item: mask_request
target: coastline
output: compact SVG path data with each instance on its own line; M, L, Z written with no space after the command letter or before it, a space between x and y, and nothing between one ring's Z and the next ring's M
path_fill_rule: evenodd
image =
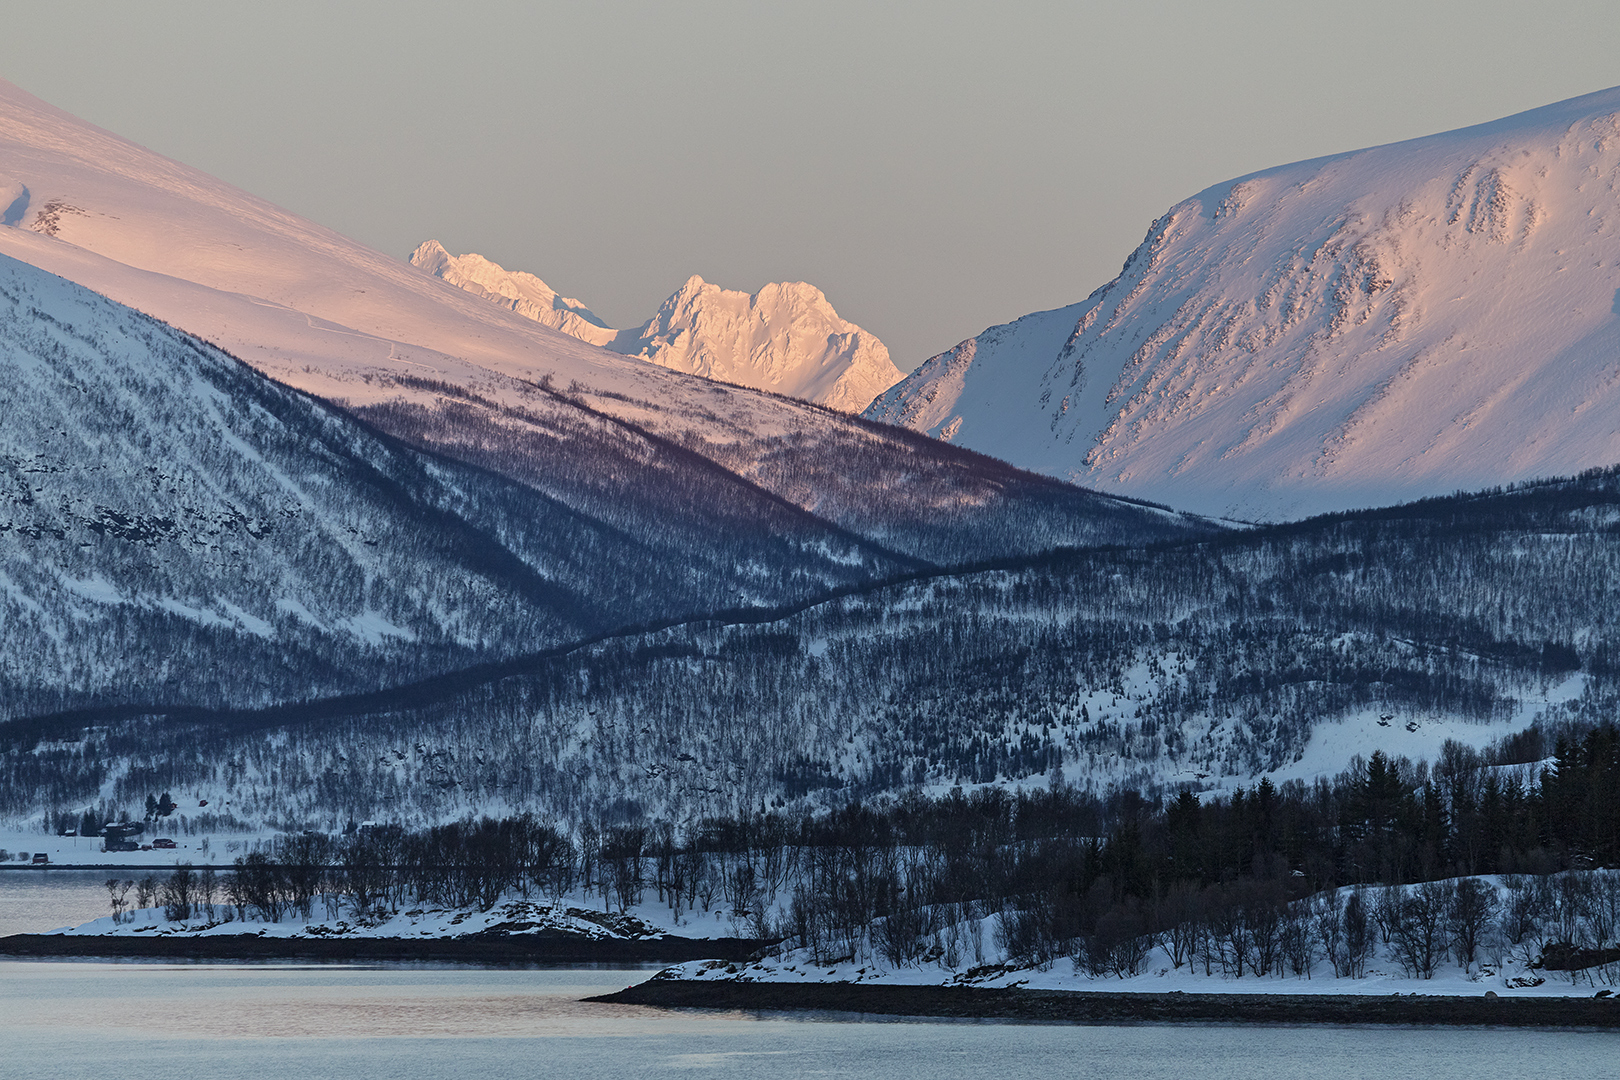
M1092 1025L1135 1023L1217 1023L1305 1025L1468 1026L1620 1030L1620 1001L1611 998L1388 995L1336 995L1141 993L830 983L791 984L764 982L674 980L655 978L623 990L586 1001L671 1008L758 1012L834 1012L885 1016Z
M18 934L0 938L0 957L18 959L94 958L169 961L221 960L262 960L442 962L495 966L518 965L580 965L669 964L701 959L744 960L767 942L752 939L667 937L642 939L592 938L578 934L474 934L451 937L279 937L248 934L150 937L49 934Z

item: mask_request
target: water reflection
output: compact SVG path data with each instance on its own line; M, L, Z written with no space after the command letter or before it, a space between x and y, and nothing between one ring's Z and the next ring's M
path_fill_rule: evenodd
M162 964L99 962L0 962L0 1005L12 1027L172 1038L541 1038L551 1036L632 1036L671 1022L671 1013L585 1003L580 998L617 989L648 976L645 970L494 970L433 966Z
M1613 1035L1575 1032L1187 1026L1074 1027L903 1021L854 1022L848 1017L792 1018L668 1011L583 1003L578 999L644 978L647 972L623 970L489 970L435 966L344 966L0 961L0 1070L7 1076L110 1080L304 1076L367 1080L384 1077L581 1078L694 1074L721 1077L876 1077L911 1080L994 1075L1000 1080L1062 1076L1136 1080L1230 1080L1269 1077L1385 1080L1404 1071L1430 1079L1550 1073L1566 1080L1612 1075Z
M106 916L110 910L104 882L111 877L126 879L142 876L142 872L107 870L34 869L18 867L0 870L0 936L21 933L43 933Z

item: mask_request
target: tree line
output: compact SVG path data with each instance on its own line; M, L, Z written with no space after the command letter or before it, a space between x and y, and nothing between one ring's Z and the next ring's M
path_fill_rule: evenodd
M822 962L869 952L893 963L984 963L987 931L997 954L1040 965L1068 957L1094 974L1135 974L1154 947L1209 974L1307 974L1322 960L1338 975L1359 975L1380 941L1410 974L1427 977L1447 954L1465 966L1518 949L1549 964L1588 967L1620 961L1620 875L1593 869L1620 865L1620 730L1607 723L1558 738L1549 761L1533 764L1546 747L1520 737L1483 753L1449 742L1434 765L1375 754L1329 780L1260 784L1201 800L1188 791L1155 802L1130 791L1101 796L1073 788L1015 791L996 786L851 803L823 815L755 811L708 817L682 830L669 821L567 827L530 815L462 820L414 831L393 824L287 836L241 857L223 876L182 866L167 880L110 884L116 915L131 883L142 908L161 901L171 918L311 918L319 904L328 917L381 918L411 903L488 910L504 898L595 896L605 909L628 911L654 897L677 915L717 911L756 937L786 939ZM1479 875L1502 875L1501 889Z

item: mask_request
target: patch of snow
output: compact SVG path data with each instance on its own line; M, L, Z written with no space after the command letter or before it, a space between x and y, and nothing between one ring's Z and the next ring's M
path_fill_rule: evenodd
M416 641L416 635L411 631L393 624L381 615L373 611L366 611L347 620L343 625L353 634L374 645L379 645L389 638L402 639L408 641Z
M77 579L64 574L58 575L62 585L77 596L93 602L112 605L126 603L126 599L116 586L109 582L98 572L85 579Z
M276 610L290 615L311 626L325 630L324 624L312 614L304 604L291 597L283 597L275 601Z

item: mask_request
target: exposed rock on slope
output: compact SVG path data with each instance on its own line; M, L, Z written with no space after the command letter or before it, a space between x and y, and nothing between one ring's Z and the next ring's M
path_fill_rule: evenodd
M1620 93L1616 88L1460 131L1271 169L1205 190L1160 217L1117 278L1081 303L997 327L931 360L875 402L865 415L931 433L1049 474L1206 513L1279 518L1561 474L1620 461Z
M436 240L424 242L411 257L412 264L450 283L580 339L681 372L787 395L848 412L858 412L903 376L878 338L839 317L820 290L804 282L768 284L755 294L723 289L694 275L661 306L655 317L633 330L610 330L578 301L562 298L532 274L509 271L475 253L452 257Z

